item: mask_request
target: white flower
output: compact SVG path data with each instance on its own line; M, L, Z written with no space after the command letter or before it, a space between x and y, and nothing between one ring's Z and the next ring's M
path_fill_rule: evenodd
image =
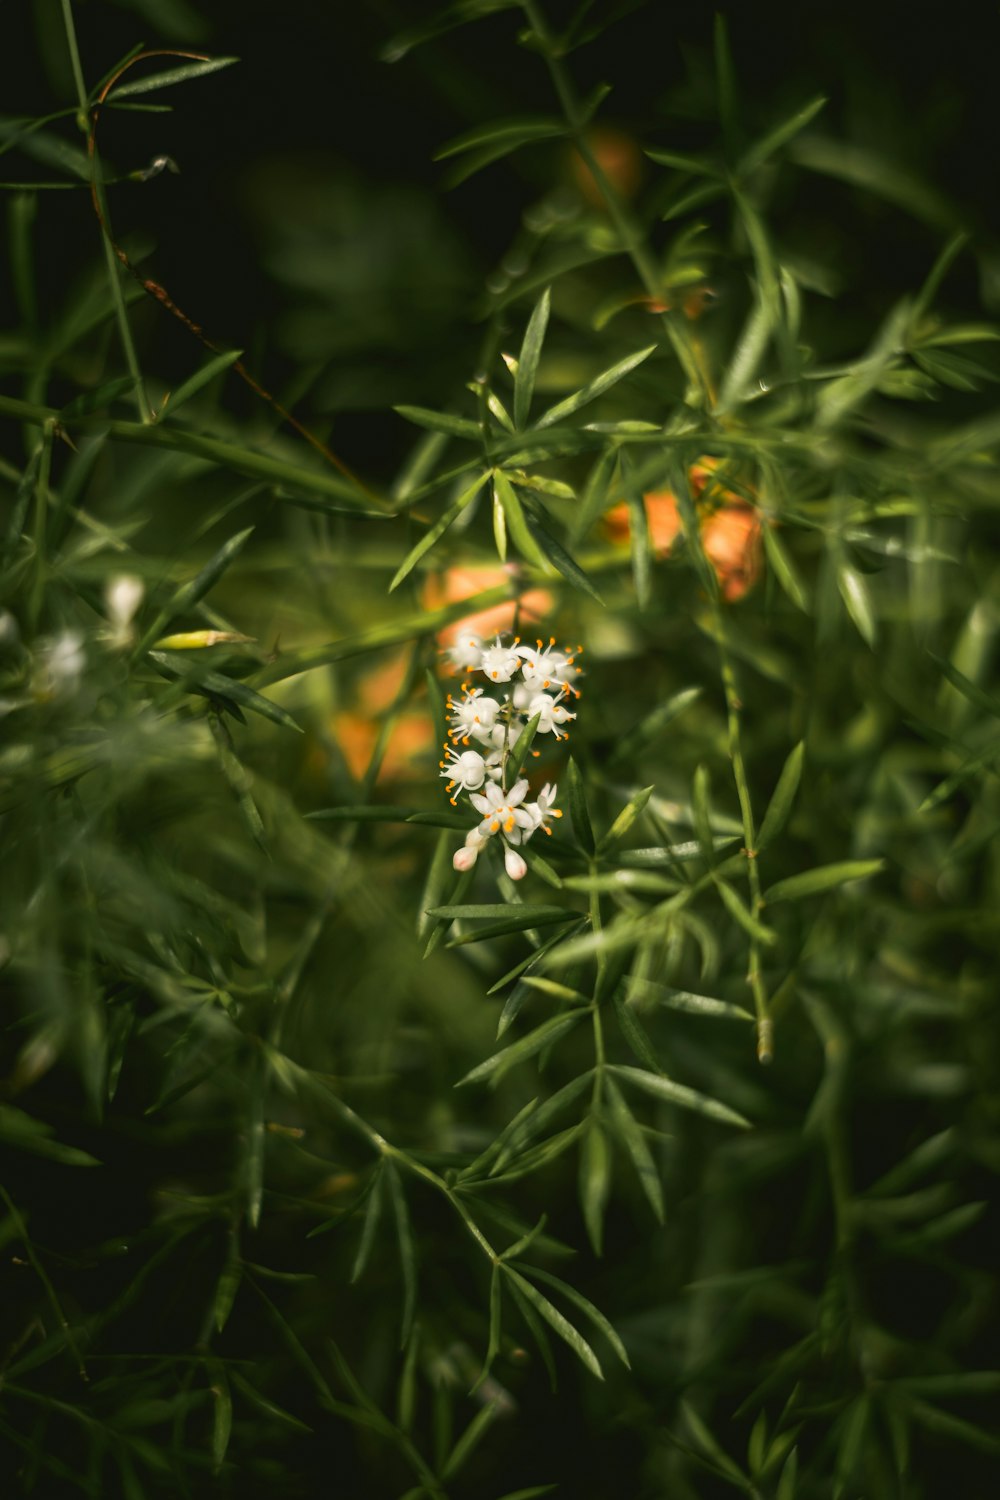
M522 833L522 842L527 842L539 828L549 836L552 832L547 826L547 818L562 818L562 812L554 807L557 789L554 785L545 784L536 802L524 804L524 812L532 819L532 826Z
M460 739L467 745L472 737L483 744L492 742L492 733L501 704L497 700L484 696L482 688L471 690L464 688L462 701L456 701L449 695L448 702L450 721L449 733L453 738Z
M472 632L463 632L457 639L454 645L444 651L444 655L455 671L471 671L480 668L483 649L483 640L479 635Z
M45 642L41 650L39 666L33 685L36 695L44 699L70 696L76 691L86 665L83 636L75 630L66 630Z
M579 674L574 655L554 650L555 638L551 637L547 647L538 639L536 647L518 646L518 653L522 658L522 677L526 686L534 693L552 688L567 689Z
M478 832L481 839L494 835L502 830L506 839L515 844L520 842L522 830L531 826L532 818L520 807L528 788L527 779L522 778L508 792L495 783L488 784L482 794L471 794L470 800L474 808L482 814L483 821L479 826Z
M140 578L129 574L118 574L108 578L105 590L105 607L108 618L119 631L124 630L131 622L142 601L144 594L144 584Z
M538 733L552 732L558 740L564 736L559 734L559 727L569 721L575 719L576 715L567 710L557 698L553 698L544 692L540 692L533 698L525 711L530 719L539 714Z
M521 665L516 649L517 642L505 647L501 642L501 638L498 634L493 645L483 649L479 667L492 682L508 682Z
M441 767L440 775L447 780L447 788L450 793L456 785L460 790L473 791L482 786L486 778L486 764L482 755L475 751L469 750L459 753L449 747L447 754L449 758L439 763ZM456 800L456 796L449 798L454 806Z
M527 872L527 865L523 857L515 850L509 847L505 847L505 865L506 871L511 880L516 881L522 879Z

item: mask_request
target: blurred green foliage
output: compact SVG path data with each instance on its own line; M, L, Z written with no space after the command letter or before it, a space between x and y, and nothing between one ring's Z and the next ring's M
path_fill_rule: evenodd
M372 170L373 130L350 158L288 149L289 85L234 175L243 257L193 215L162 155L174 121L147 106L199 111L193 135L231 154L235 68L191 70L168 94L131 87L188 62L143 56L95 110L140 20L169 46L241 53L245 39L179 0L37 7L38 53L52 95L3 118L9 324L1 336L0 973L0 1474L12 1496L275 1495L524 1500L529 1496L926 1500L986 1497L996 1465L997 857L998 437L995 225L961 185L923 178L894 108L875 109L864 60L828 105L811 76L766 89L720 20L694 16L686 65L628 117L610 110L653 66L636 48L658 9L478 0L355 21L393 78L421 78L450 124L436 142L439 175L403 182L412 100L395 116L395 175ZM444 801L433 747L444 733L443 630L486 608L586 647L571 755L546 737L536 781L557 780L566 819L517 885L489 857L456 878L451 859L472 819ZM172 233L198 246L171 276ZM622 68L609 104L594 61ZM242 363L280 402L239 382ZM282 419L293 404L316 441ZM240 355L223 341L240 311Z

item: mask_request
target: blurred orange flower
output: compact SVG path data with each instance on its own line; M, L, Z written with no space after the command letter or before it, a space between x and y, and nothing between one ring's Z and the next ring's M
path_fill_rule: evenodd
M643 154L634 138L622 131L608 127L598 127L587 133L586 143L600 170L620 196L628 199L634 197L641 185L644 172ZM570 167L575 184L585 199L594 207L605 209L606 205L603 194L590 168L575 147L570 154Z
M419 774L434 746L433 726L429 714L407 710L400 714L393 725L379 772L379 782L397 781ZM354 780L359 780L366 774L381 726L368 714L353 712L340 712L333 717L332 730L349 770Z
M691 467L688 478L696 501L703 498L722 502L701 519L701 536L704 549L715 570L726 602L735 602L744 596L757 580L761 566L761 523L758 511L730 491L710 482L720 460L705 457ZM681 531L681 522L676 498L669 490L647 493L644 500L653 555L661 559L667 556ZM629 509L624 502L610 508L604 519L608 536L615 542L627 542L630 536Z
M449 568L443 575L428 575L422 593L422 606L429 611L473 597L478 593L507 582L510 576L505 566L492 564L473 565ZM517 601L511 599L489 609L473 613L452 623L437 633L439 647L446 648L454 644L461 632L469 631L485 639L513 628ZM543 589L534 589L520 596L520 623L524 625L543 618L552 610L554 601L550 593Z

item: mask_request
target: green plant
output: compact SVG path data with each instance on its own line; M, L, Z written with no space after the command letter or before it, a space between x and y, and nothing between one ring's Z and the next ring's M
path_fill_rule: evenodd
M597 124L607 91L579 98L571 74L590 11L560 32L533 1L465 3L389 46L396 65L449 26L510 14L524 67L549 70L553 112L475 126L441 149L457 183L523 149L547 153L546 181L485 297L462 388L445 409L401 403L387 430L422 429L399 471L360 481L304 449L301 429L254 436L219 400L238 355L216 354L171 391L145 365L138 302L159 287L111 237L110 174L95 149L94 104L122 64L89 88L62 0L78 101L44 117L3 122L3 144L66 174L95 199L95 268L58 308L40 310L31 279L39 186L13 188L8 223L20 324L2 346L8 444L2 602L5 995L1 1242L10 1258L0 1419L15 1494L314 1494L321 1480L362 1496L580 1496L932 1497L962 1463L978 1497L995 1453L987 1331L995 1300L981 1219L997 1154L993 978L998 703L986 685L996 614L997 417L977 393L996 378L992 325L939 312L963 233L853 348L821 303L830 268L798 249L787 176L817 165L849 177L850 152L813 133L821 99L755 134L746 130L723 22L713 40L719 143L698 153L648 147L662 173L641 192L609 165ZM477 635L551 629L586 648L571 760L552 741L537 703L498 750L505 789L544 742L540 780L558 780L569 818L525 863L453 858L473 818L445 803L432 751L388 770L405 723L452 727L438 634L496 609ZM210 58L144 69L101 110L213 70ZM358 709L372 733L354 774L342 725ZM388 661L388 687L373 706L369 684ZM89 153L59 132L75 116Z

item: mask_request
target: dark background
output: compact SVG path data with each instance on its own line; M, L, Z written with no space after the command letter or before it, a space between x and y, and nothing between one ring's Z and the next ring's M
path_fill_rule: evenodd
M221 345L242 347L265 383L316 416L351 412L333 426L337 442L353 462L381 470L395 447L384 413L393 402L446 400L471 371L470 313L529 205L568 174L564 147L520 151L450 191L434 150L465 129L501 116L553 111L552 89L541 57L517 53L520 11L503 12L421 45L393 64L382 60L387 41L440 9L423 3L217 0L199 7L182 0L83 0L74 7L85 74L92 83L138 42L240 56L239 66L150 98L172 103L173 114L105 114L99 144L111 166L128 173L167 153L181 171L111 189L115 229L132 254ZM844 277L837 317L869 329L903 287L918 285L951 228L968 228L980 261L965 257L948 290L965 314L1000 300L993 281L1000 212L993 188L998 132L993 87L1000 7L958 4L932 13L903 4L805 5L725 5L746 131L751 138L820 92L829 97L817 127L930 181L942 203L936 222L921 223L873 195L801 173L786 190L786 210ZM713 4L608 4L593 5L591 19L613 23L568 60L581 93L607 78L616 84L600 120L645 142L692 151L715 144L712 48ZM57 0L5 8L1 73L5 114L34 113L74 98ZM69 246L81 273L97 259L97 232L85 190L43 194L37 237L49 256L42 306L65 296ZM183 377L200 356L189 335L151 306L140 318L146 365L168 381ZM5 158L7 176L44 177L44 169L12 153ZM551 23L565 23L576 5L548 5ZM241 417L253 416L254 397L236 394ZM305 248L308 267L288 270Z

